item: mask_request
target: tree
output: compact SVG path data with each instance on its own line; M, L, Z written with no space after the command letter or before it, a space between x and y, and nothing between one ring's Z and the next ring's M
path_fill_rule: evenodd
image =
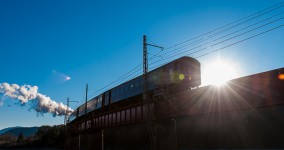
M58 126L43 126L39 128L36 134L37 140L39 145L42 146L57 146L61 147L64 146L65 138L65 126L61 125L56 125Z
M23 141L24 137L22 132L20 132L18 136L17 143L19 143Z

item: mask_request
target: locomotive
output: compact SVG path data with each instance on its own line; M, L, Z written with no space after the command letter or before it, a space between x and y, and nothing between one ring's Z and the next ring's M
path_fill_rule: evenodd
M114 122L118 122L118 118L122 123L122 118L127 117L127 110L124 112L122 109L133 104L132 101L142 101L143 93L143 89L144 79L142 75L135 78L106 91L93 98L85 104L83 104L76 109L69 117L69 124L79 124L79 128L91 128L91 126L96 125L101 127L105 127L102 124L106 122L101 119L107 120ZM199 61L191 57L184 56L166 64L153 70L148 73L148 92L151 97L155 96L155 90L162 87L169 87L174 90L170 93L175 93L175 91L185 90L189 90L197 87L201 85L200 65ZM137 106L130 109L135 109L136 117L142 113L143 106ZM92 113L93 118L88 119L79 119L84 118L85 114L89 114ZM115 116L104 115L111 111L110 115L112 114L116 116L116 118L113 118ZM126 112L125 117L121 114ZM111 116L113 120L108 120ZM123 105L118 105L121 103ZM117 113L114 112L117 110ZM131 110L128 111L131 113ZM108 118L101 118L106 117Z

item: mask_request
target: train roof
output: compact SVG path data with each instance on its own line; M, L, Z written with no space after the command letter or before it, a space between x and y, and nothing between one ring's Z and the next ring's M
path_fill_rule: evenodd
M150 71L149 72L149 73L153 72L153 71L164 67L170 64L184 60L188 60L193 61L196 63L200 64L198 60L194 58L188 56L184 56L182 57L181 57L165 64L154 69ZM105 91L108 91L120 86L128 82L135 80L141 76L143 75L144 74L140 75L134 78L120 84ZM103 91L102 93L104 93Z

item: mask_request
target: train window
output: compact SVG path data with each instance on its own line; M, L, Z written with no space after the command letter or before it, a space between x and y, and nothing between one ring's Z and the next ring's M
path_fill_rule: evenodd
M116 124L116 113L113 113L112 116L113 120L112 121L113 124Z
M151 103L149 107L151 108L149 108L151 112L152 111L154 110L154 103Z
M179 63L179 71L183 73L188 73L189 69L187 65L183 63Z
M141 114L142 116L141 111L141 106L138 106L136 110L137 120L141 120Z
M104 127L105 125L105 116L101 116L101 127Z
M146 119L147 117L147 106L145 105L143 105L143 111L142 109L143 113L141 114L143 114L143 118Z
M96 117L98 118L97 123L97 127L101 127L101 117Z
M99 117L96 117L96 127L99 127Z
M135 83L134 87L137 88L138 88L139 84L140 83Z
M81 125L81 130L84 130L85 128L85 122L82 122Z
M91 121L93 121L92 127L93 129L96 125L96 119L95 118Z
M109 114L109 126L111 126L113 124L112 119L112 114Z
M152 78L154 82L156 79L156 75L152 75L154 76Z
M126 112L126 122L129 122L130 120L130 113L131 113L130 109L127 109Z
M134 85L132 83L130 86L130 90L133 90L134 89Z
M131 120L135 120L136 118L136 110L134 106L132 109L131 107Z
M91 126L91 120L88 120L86 123L86 129L89 129Z
M101 117L100 115L99 120L99 127L102 127L103 125L102 115Z
M105 93L105 105L108 105L109 103L109 93L107 93L109 92Z
M107 127L109 124L108 119L108 115L105 115L105 126Z
M85 128L85 122L82 122L81 126L83 131Z
M119 125L120 121L120 112L121 111L117 112L117 122Z
M91 120L88 120L87 123L86 127L88 130L91 126Z
M122 110L121 113L121 121L122 123L125 122L125 110Z

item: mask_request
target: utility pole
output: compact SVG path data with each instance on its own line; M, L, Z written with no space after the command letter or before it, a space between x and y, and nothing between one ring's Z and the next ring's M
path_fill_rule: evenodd
M146 35L143 35L143 75L144 79L143 94L143 99L146 103L147 105L147 101L148 97L147 99L148 85L148 61L147 46L147 42Z
M85 101L85 115L87 112L87 103L88 89L88 84L86 84L86 94L85 98L86 96Z
M154 115L152 112L151 107L149 102L148 91L148 83L149 85L148 78L148 56L147 47L148 45L151 46L159 48L163 50L163 47L157 46L152 44L148 44L147 41L146 35L143 35L143 77L144 81L143 88L143 104L147 105L146 106L147 116L146 115L147 121L148 130L149 134L151 150L155 150L156 148L156 140L155 129L153 129L152 120L152 116Z
M65 125L70 122L69 121L67 118L67 113L65 113L64 124ZM69 108L69 103L72 102L77 102L78 104L78 101L71 101L70 102L69 97L67 97L67 108Z
M64 125L66 125L67 121L67 111L65 114L64 121ZM67 99L67 110L69 107L69 96Z
M88 89L88 84L86 84L86 94L85 98L86 96L85 101L85 117L87 113L87 103ZM85 125L85 130L87 126L87 124L88 120L87 122L86 120Z

